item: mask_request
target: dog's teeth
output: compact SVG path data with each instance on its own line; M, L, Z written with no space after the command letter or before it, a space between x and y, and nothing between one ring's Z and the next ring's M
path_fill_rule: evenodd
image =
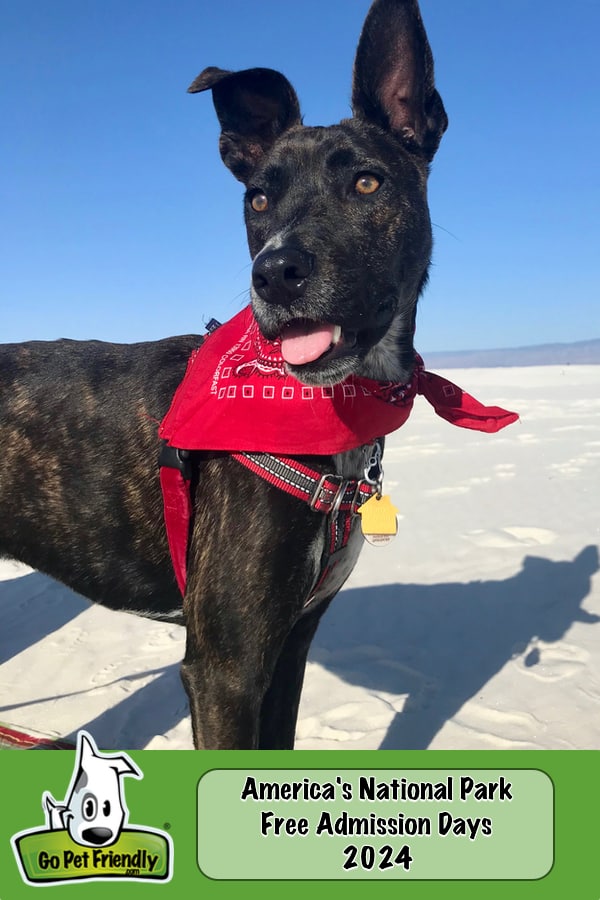
M340 325L336 325L333 332L332 337L332 344L335 345L338 343L342 335L342 329Z

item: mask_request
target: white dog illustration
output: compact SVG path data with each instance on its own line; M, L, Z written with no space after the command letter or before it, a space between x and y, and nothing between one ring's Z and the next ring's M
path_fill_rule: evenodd
M91 736L84 732L78 733L76 762L69 790L63 803L59 804L48 791L43 794L42 802L46 816L46 829L51 830L67 830L75 843L85 846L109 846L117 840L128 816L122 785L122 778L127 775L137 778L144 777L137 766L124 754L103 754L99 752Z

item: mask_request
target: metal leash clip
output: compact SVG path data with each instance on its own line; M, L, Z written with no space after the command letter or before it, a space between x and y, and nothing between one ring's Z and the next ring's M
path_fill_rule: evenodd
M365 459L364 476L364 481L377 488L377 498L381 499L384 473L383 474L382 461L383 450L380 442L376 441L373 445L365 450L364 459Z

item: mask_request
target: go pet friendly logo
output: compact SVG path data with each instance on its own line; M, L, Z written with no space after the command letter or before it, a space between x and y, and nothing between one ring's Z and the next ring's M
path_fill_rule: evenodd
M129 813L125 803L123 777L143 778L142 772L126 754L106 754L99 751L90 735L82 731L78 733L75 765L70 785L64 801L58 803L48 791L43 794L42 801L46 819L45 827L23 831L13 837L11 842L23 880L30 885L50 885L86 881L169 881L172 874L172 843L169 835L153 829L127 825Z

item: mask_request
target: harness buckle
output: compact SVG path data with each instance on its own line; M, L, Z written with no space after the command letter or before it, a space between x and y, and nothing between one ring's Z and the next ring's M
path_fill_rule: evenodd
M159 454L158 463L159 467L173 468L179 470L184 480L189 481L192 477L192 464L190 456L190 451L169 446L167 442L163 441Z
M349 482L340 475L323 474L312 496L309 504L311 509L321 512L327 515L331 513L336 514L340 507ZM333 482L335 486L329 486L328 482Z
M362 506L364 502L375 494L379 492L379 485L375 484L368 478L358 480L351 504L350 510L352 515L354 516L358 514L358 509ZM361 500L361 488L364 493L369 495Z

